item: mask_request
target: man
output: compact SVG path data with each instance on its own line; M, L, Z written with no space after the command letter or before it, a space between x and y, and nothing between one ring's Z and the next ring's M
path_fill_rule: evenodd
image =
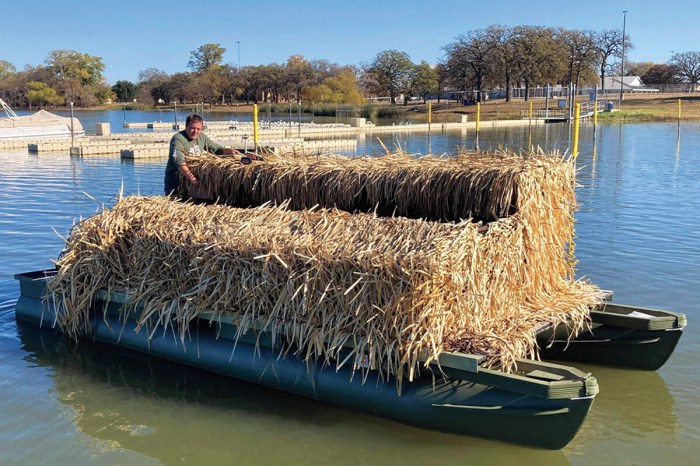
M202 117L197 114L190 114L186 119L186 126L184 130L173 135L170 142L168 160L165 171L164 182L165 195L178 194L179 176L180 171L190 183L196 188L200 187L200 182L192 173L186 163L186 156L203 154L209 152L219 155L240 155L239 152L216 143L202 132L204 124Z

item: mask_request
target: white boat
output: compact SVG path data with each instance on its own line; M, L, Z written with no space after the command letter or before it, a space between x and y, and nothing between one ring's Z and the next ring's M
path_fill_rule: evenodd
M4 118L0 118L0 141L5 140L14 140L57 139L84 136L85 132L80 122L77 118L65 117L53 114L44 110L40 110L31 115L21 116L17 116L13 110L0 98L0 103L7 116Z

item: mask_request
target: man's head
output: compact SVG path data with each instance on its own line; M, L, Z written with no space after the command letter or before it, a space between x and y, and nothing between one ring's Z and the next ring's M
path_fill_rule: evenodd
M191 140L195 139L201 132L204 125L203 118L197 114L191 114L187 116L186 121L185 133L188 139Z

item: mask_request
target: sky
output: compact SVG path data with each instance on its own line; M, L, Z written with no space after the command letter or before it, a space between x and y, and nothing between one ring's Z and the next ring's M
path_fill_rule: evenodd
M284 64L291 55L303 55L307 60L322 59L341 65L357 65L372 61L380 51L394 49L407 53L413 62L438 63L444 56L444 48L459 35L495 24L510 26L533 25L597 31L624 28L634 47L625 54L632 61L667 62L673 52L700 50L700 2L695 0L637 1L593 0L571 4L561 1L539 0L531 2L496 0L487 1L455 0L373 0L324 1L310 0L210 0L202 1L118 0L114 2L79 0L57 2L42 0L20 0L2 12L0 29L4 38L0 47L0 59L11 63L19 70L44 63L52 50L72 50L102 58L105 68L103 74L111 86L121 79L137 83L140 71L154 68L170 74L187 71L192 51L205 44L216 43L227 49L222 62L235 66Z

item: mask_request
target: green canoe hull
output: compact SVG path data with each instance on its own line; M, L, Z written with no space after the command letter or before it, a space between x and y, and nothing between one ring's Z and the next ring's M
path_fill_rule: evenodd
M523 362L523 366L534 365L530 375L507 374L487 369L464 370L457 367L444 367L445 375L426 373L411 382L404 381L399 395L395 380L384 381L375 371L369 371L364 381L360 371L353 373L348 364L336 369L335 364L325 367L322 363L304 361L290 354L284 357L271 348L222 337L222 324L195 318L185 343L171 333L148 339L145 331L136 332L136 323L130 319L122 320L114 313L100 310L92 320L91 330L87 338L284 391L424 428L449 433L481 437L548 449L561 449L575 436L590 409L598 387L594 377L571 368L547 363ZM44 279L31 273L17 275L20 285L21 295L16 306L16 318L51 329L55 316L53 305L41 299ZM121 303L108 302L96 303L97 308L121 307ZM564 381L556 374L575 374Z
M663 366L673 353L687 324L685 315L661 310L609 303L591 312L592 321L574 339L569 339L570 329L563 325L538 332L538 344L540 348L540 358L547 360L572 361L642 370L656 370Z

